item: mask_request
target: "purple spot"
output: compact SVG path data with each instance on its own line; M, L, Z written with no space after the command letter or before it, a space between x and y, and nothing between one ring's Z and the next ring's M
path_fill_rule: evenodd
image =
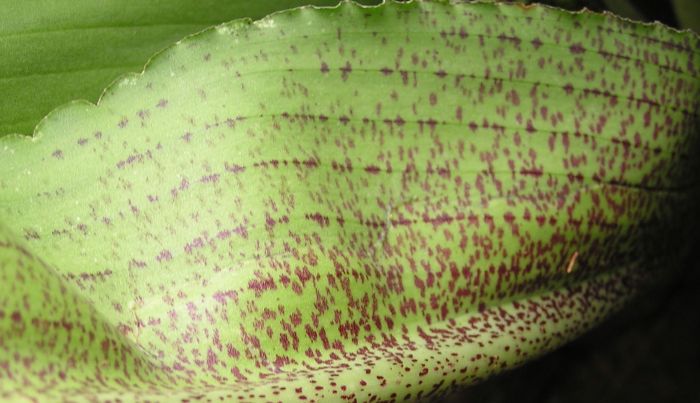
M11 318L13 322L17 324L21 323L22 319L20 312L16 311L11 314Z
M183 178L179 186L179 190L182 191L183 191L189 188L189 181L185 178Z
M341 67L340 70L342 74L341 75L343 81L346 81L348 77L350 72L352 72L352 67L349 62L346 62L345 66Z
M173 258L171 252L168 250L162 250L158 256L156 258L158 262L167 261L171 261Z
M314 168L318 167L318 163L317 161L312 159L307 159L309 160L305 160L303 163L306 168Z
M247 228L241 225L240 225L233 230L233 232L239 235L245 239L247 239L248 235Z
M137 268L141 269L146 267L146 263L142 261L139 261L135 259L132 259L129 263L129 269L136 268Z
M365 172L375 175L379 173L380 172L380 168L376 166L372 165L368 165L370 166L365 167Z
M324 62L321 63L320 71L325 74L329 72L329 66Z
M219 179L220 174L210 174L212 175L207 175L202 177L200 180L201 183L217 183Z
M225 170L234 173L239 173L245 171L245 167L235 164L233 164L225 163Z
M526 127L526 131L529 133L533 133L537 130L536 129L533 125L532 121L528 120Z
M585 48L579 43L574 43L576 44L572 44L569 49L572 54L581 54L585 52Z

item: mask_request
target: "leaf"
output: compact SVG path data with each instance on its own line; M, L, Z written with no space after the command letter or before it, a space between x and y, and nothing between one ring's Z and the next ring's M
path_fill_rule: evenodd
M630 2L629 0L603 0L606 7L609 10L620 16L631 19L637 21L645 21L646 19L643 13L635 6L634 2Z
M678 20L681 27L693 29L696 33L700 31L700 5L696 2L688 0L673 0L671 3L675 12L675 15Z
M567 12L533 5L413 3L367 8L348 3L333 9L301 8L256 21L233 21L183 40L153 59L142 75L127 76L106 90L98 106L78 101L55 110L37 128L34 138L11 136L0 139L0 273L1 397L167 400L178 398L351 400L432 399L454 387L473 383L552 349L589 329L669 268L661 267L687 207L698 140L698 36L653 24L636 24L608 15Z
M288 0L280 1L262 0L250 1L232 0L226 1L208 0L144 1L126 0L98 2L91 0L49 1L10 1L2 0L0 6L0 92L0 136L10 133L30 134L40 119L57 106L74 99L96 100L104 88L123 73L140 71L148 57L186 35L199 31L211 25L241 17L259 18L272 12L306 4L335 5L338 0Z

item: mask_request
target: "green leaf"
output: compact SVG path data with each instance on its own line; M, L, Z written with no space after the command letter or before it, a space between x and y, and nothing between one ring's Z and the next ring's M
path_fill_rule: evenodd
M608 10L622 17L628 18L632 20L639 21L645 21L646 19L643 13L635 6L634 2L627 0L603 0L604 3L607 9Z
M681 27L686 28L693 29L696 33L700 32L700 4L697 2L689 0L673 0L671 3L675 12L676 17Z
M247 400L432 399L458 385L470 384L559 346L602 320L658 275L684 210L692 204L689 192L698 140L699 37L655 24L635 24L609 15L564 12L546 7L415 2L367 8L348 3L333 9L301 8L256 21L234 21L187 38L155 57L142 75L127 76L107 89L98 106L78 101L55 110L38 126L34 137L8 136L0 141L0 398L167 400L198 397Z
M335 5L339 0L260 0L252 1L232 0L176 1L150 0L146 1L126 0L97 1L91 0L49 1L45 0L15 1L2 0L0 4L0 101L0 136L10 133L31 134L38 121L55 107L74 99L97 100L105 87L122 74L132 71L140 72L147 59L153 54L185 36L215 24L241 17L259 18L272 12L306 4Z

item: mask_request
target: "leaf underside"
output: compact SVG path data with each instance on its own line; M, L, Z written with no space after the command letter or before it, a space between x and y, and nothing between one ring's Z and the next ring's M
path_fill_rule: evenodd
M198 397L251 400L430 399L456 386L472 383L560 345L609 315L654 273L651 266L667 252L659 247L678 224L678 214L688 207L697 140L699 37L654 25L635 24L606 15L494 4L391 3L370 9L349 3L330 9L299 8L254 22L237 20L185 39L154 58L142 75L127 76L107 89L98 106L79 101L54 110L36 129L34 138L7 136L0 143L0 397L172 399Z

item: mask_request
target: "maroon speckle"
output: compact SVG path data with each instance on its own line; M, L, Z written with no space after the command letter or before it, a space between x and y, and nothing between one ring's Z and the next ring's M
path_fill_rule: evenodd
M162 250L156 258L158 262L169 261L173 259L173 257L170 251L168 250Z
M16 324L20 324L22 321L22 317L20 313L21 312L15 311L10 315L11 320Z
M380 172L380 168L376 166L372 165L370 165L365 167L365 172L375 175L379 173Z
M225 164L225 170L234 174L244 172L246 168L237 164L229 164L227 161Z
M569 49L571 53L576 55L581 54L585 52L585 48L579 43L575 43L570 46Z
M341 77L343 81L346 81L349 75L352 71L352 67L350 63L349 62L345 62L347 63L342 67L340 69L341 73Z
M322 62L321 65L320 69L321 73L325 73L324 74L329 72L329 67L326 62Z

